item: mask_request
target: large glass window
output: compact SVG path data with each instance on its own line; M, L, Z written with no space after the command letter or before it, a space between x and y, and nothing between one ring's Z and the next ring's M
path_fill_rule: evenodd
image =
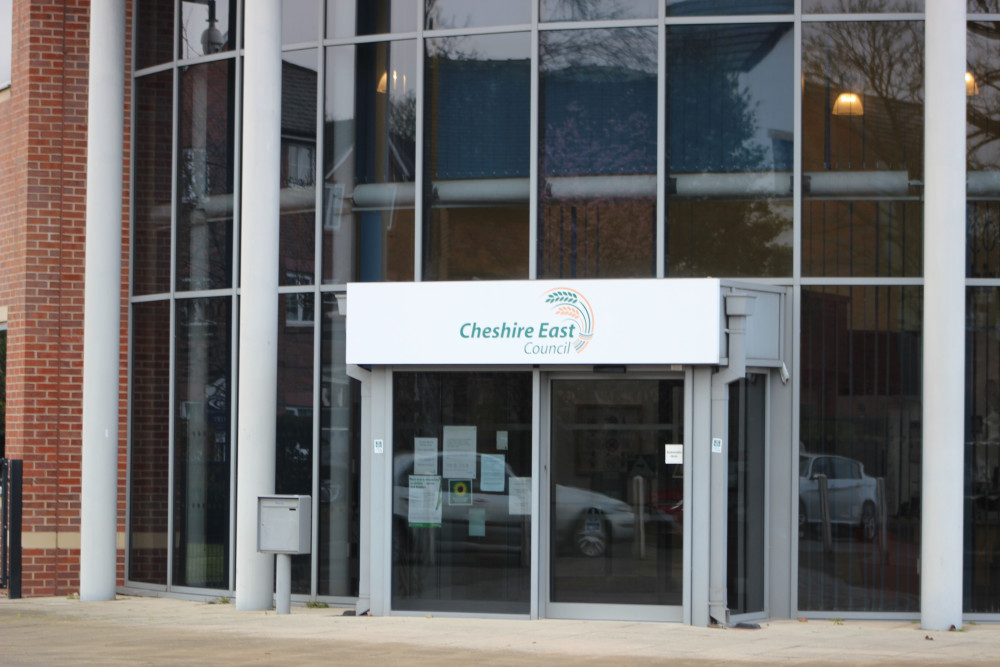
M543 32L540 36L540 132L538 212L538 276L546 278L604 278L651 277L656 275L657 31L653 27Z
M676 26L667 28L667 171L665 260L667 276L790 276L792 269L793 48L792 23L739 25Z
M326 59L326 96L324 116L324 156L323 282L341 284L351 281L412 280L414 275L414 200L416 120L415 67L415 41L408 40L328 48Z
M12 54L13 42L12 38L13 0L0 0L0 45L6 46L0 46L0 91L10 85L12 80Z
M214 54L235 49L237 17L236 2L231 4L230 0L181 0L181 5L179 57L185 59Z
M924 8L924 0L802 0L802 13L828 13L832 14L839 13L876 13L880 12L889 13L922 12ZM973 2L978 4L979 0L970 0L970 8Z
M922 209L920 185L923 177L923 22L858 22L809 23L803 25L803 98L802 109L803 147L802 271L804 276L919 276L922 270Z
M919 287L833 287L802 289L800 453L798 485L799 540L798 609L805 611L851 611L918 612L922 446L921 425L922 295Z
M174 504L173 585L229 589L229 580L231 477L231 379L232 359L231 348L232 306L230 297L177 300L176 305L174 416Z
M316 134L318 81L317 76L317 49L284 53L282 65L281 157L280 172L281 189L280 202L279 283L283 285L305 285L315 283L315 261L316 218L315 214L317 146Z
M529 278L529 216L530 40L527 33L427 40L425 64L425 114L424 197L425 279L465 280L499 278Z
M418 25L419 0L327 0L327 13L326 26L328 38L337 38L385 33L416 32Z
M965 517L964 610L971 613L1000 613L1000 340L997 335L997 324L1000 320L1000 287L975 287L968 289L966 354L967 362L966 402L970 411L966 424L965 487Z
M279 295L278 324L278 339L276 432L275 493L312 495L314 445L313 432L313 360L315 321L314 312L315 298L313 293L292 293ZM292 592L309 594L311 585L311 555L305 554L292 556Z
M968 0L968 6L967 10L970 14L975 13L995 13L1000 12L1000 1L996 0Z
M360 382L348 377L346 370L346 317L339 312L336 295L326 293L323 297L320 360L320 427L319 500L314 506L319 513L318 584L318 594L344 597L357 595L359 583L359 518L360 496L358 482L360 471Z
M173 79L172 72L166 71L136 80L135 133L133 155L133 198L132 289L134 294L168 293L171 286L171 217L172 181L169 166L172 161L172 135Z
M128 580L167 585L168 524L170 451L169 422L164 416L170 414L170 301L163 301L134 304L131 349L130 471L129 552Z
M181 68L180 77L180 100L178 124L177 209L176 252L177 290L202 290L232 286L233 225L233 204L237 174L235 170L235 61L223 60Z
M403 610L528 614L530 598L530 518L532 390L531 373L394 373L393 378L393 442L392 608Z
M994 22L969 22L967 35L968 71L966 76L967 126L968 247L966 255L968 265L967 276L977 278L1000 278L1000 203L996 200L1000 192L1000 86L1000 75L997 71L998 53L1000 37Z
M655 18L657 14L657 0L540 0L540 20L545 21L581 21L621 19Z
M282 0L282 44L292 44L306 42L314 42L322 38L322 0Z
M148 1L135 3L136 21L136 37L134 41L136 70L172 61L174 57L173 49L175 22L175 0L146 0ZM10 2L10 0L0 0L0 7L4 1Z
M429 29L460 28L500 25L527 24L531 19L531 0L507 0L501 3L494 0L424 0L426 13L425 26Z
M666 0L666 10L668 16L706 16L729 15L780 14L791 14L794 4L792 0Z

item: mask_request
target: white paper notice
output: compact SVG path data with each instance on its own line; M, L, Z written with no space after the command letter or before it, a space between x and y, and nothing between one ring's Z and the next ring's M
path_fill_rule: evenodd
M476 426L443 426L443 450L442 475L446 478L457 478L476 479Z
M485 509L469 509L469 537L485 537L486 517L486 513Z
M409 480L409 496L408 521L411 526L440 527L442 520L442 505L441 478L437 476L426 476L410 475Z
M510 516L519 515L530 515L531 511L531 478L519 478L511 477L508 499L509 506L508 511Z
M505 471L505 456L501 455L491 455L483 454L481 457L481 469L480 489L485 492L498 492L502 493L504 491Z
M414 440L414 464L413 473L416 475L438 475L438 458L437 454L438 446L438 438L416 437Z
M683 444L664 444L665 455L664 464L683 464Z
M498 431L496 437L496 443L498 451L504 451L508 450L508 440L509 436L508 431Z

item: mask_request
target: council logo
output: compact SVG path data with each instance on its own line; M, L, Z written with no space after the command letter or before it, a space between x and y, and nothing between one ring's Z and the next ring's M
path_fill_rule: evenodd
M526 357L545 359L569 355L574 351L579 354L590 344L594 334L594 312L588 300L578 291L565 287L551 289L543 294L544 303L551 309L551 315L544 315L537 319L507 318L489 321L471 320L462 322L458 328L458 338L471 341L514 341ZM538 314L540 309L537 305L530 310Z
M547 292L545 296L545 302L551 305L555 315L570 318L576 322L577 335L573 346L577 353L582 352L592 340L594 332L594 314L590 304L580 292L569 288L556 288Z

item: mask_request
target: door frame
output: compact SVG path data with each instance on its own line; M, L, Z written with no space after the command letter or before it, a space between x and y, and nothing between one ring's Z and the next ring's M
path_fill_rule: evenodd
M544 368L536 372L537 388L538 446L536 452L538 458L535 517L532 525L537 527L536 558L533 569L537 577L537 617L563 619L690 622L691 576L691 535L690 504L692 480L693 372L690 366L630 368L624 372L606 373L596 372L592 369ZM553 380L588 380L597 382L623 379L638 380L682 379L684 383L683 410L684 426L683 431L684 461L683 504L684 510L682 560L682 605L643 605L588 603L559 603L550 601L551 519L548 509L551 505L551 462L552 394L551 385Z

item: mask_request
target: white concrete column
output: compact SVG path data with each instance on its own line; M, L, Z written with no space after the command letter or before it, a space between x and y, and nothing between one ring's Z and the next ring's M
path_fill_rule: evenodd
M924 215L923 448L921 571L921 624L926 629L941 630L962 626L963 590L963 511L964 403L966 144L966 8L964 0L936 0L927 3L925 25L925 192Z
M260 610L271 608L273 599L274 555L257 553L257 497L274 493L277 381L277 347L279 244L281 64L282 0L255 0L245 3L245 42L242 146L241 277L239 375L239 415L237 451L236 606L241 610Z
M125 0L94 0L91 4L90 30L86 209L84 342L82 423L80 597L84 601L114 600L117 568L118 420L121 306L121 254L123 135L125 68Z

